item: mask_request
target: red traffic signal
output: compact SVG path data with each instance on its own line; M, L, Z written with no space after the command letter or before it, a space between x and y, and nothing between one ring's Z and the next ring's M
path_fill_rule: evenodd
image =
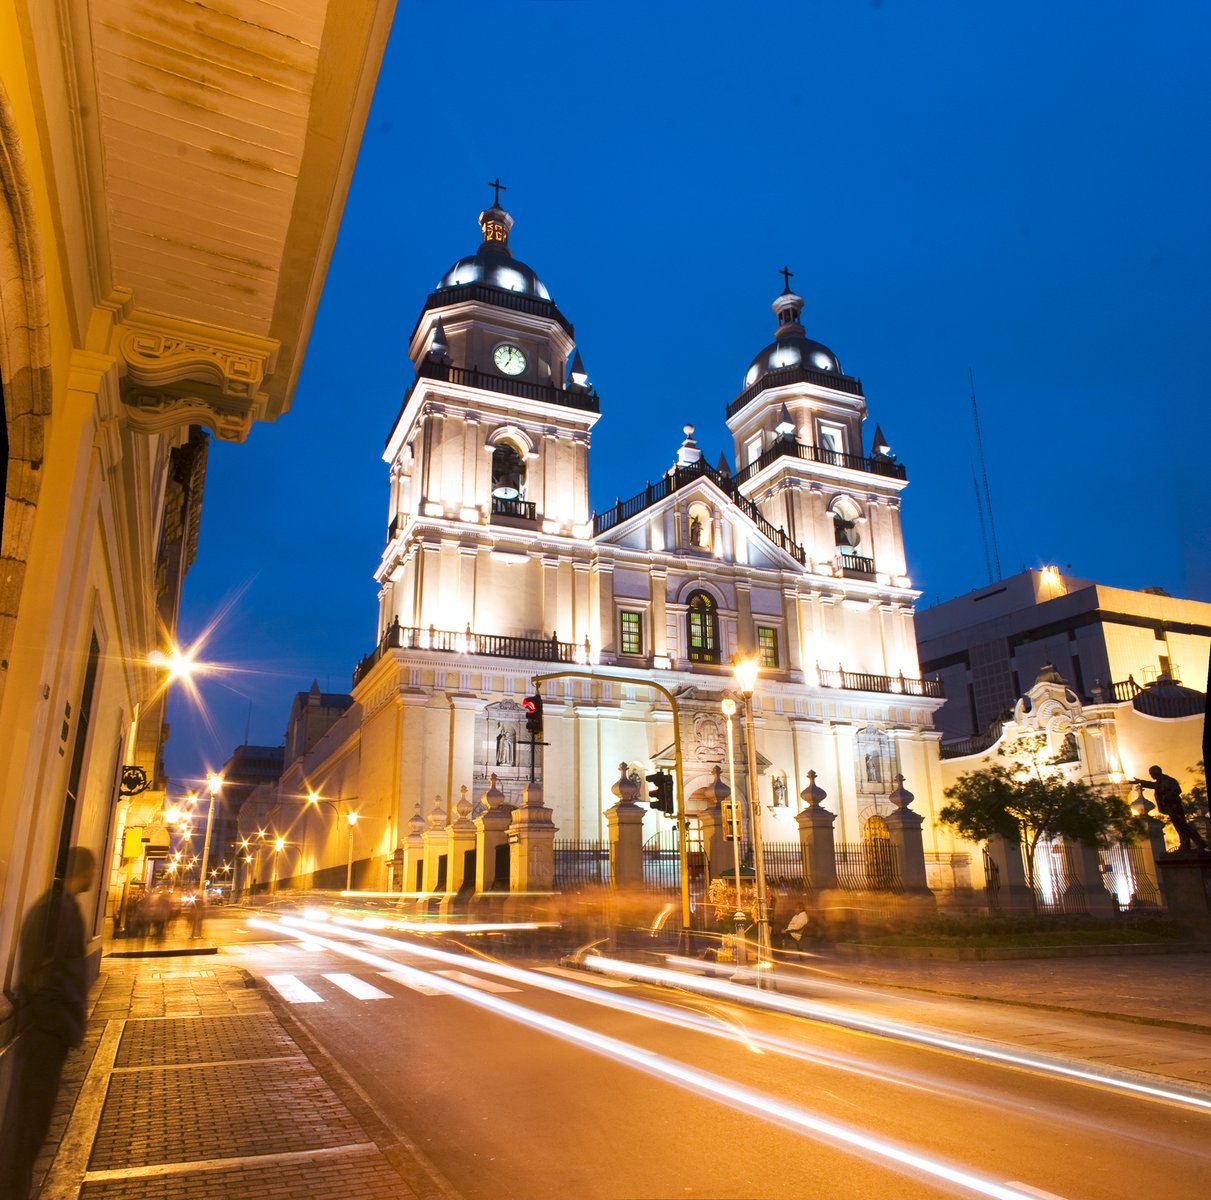
M536 693L523 698L522 705L526 712L526 730L537 737L542 736L543 728L543 709L542 698L540 694Z
M674 776L662 770L646 776L647 782L652 785L649 792L649 806L670 816L674 815L673 783Z

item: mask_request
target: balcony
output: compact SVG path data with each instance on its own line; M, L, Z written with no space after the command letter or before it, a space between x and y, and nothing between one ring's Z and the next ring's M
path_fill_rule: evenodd
M875 566L873 558L852 554L840 554L834 562L844 577L857 578L875 578Z
M822 447L806 445L788 437L781 439L752 463L736 472L733 479L736 486L741 486L758 473L782 458L787 456L825 465L880 475L884 477L907 480L906 469L904 465L884 456L865 456L848 454Z
M821 687L921 697L944 698L941 680L905 677L901 674L896 676L887 676L868 673L844 671L839 665L836 671L816 667L817 685Z
M769 371L740 393L728 406L726 415L729 419L743 408L760 393L781 386L799 383L805 383L861 397L863 393L861 380L829 371L822 371L801 366L788 366Z
M578 645L545 638L505 635L489 635L473 633L469 627L463 631L438 630L434 625L427 628L404 627L395 623L389 626L376 648L360 660L353 673L354 687L384 655L392 649L413 650L464 655L510 658L528 661L587 664L591 656L588 642Z
M481 302L556 321L570 337L574 337L574 327L559 311L553 301L530 295L519 294L487 284L477 282L447 288L431 293L427 299L422 312L435 308L441 308L468 301Z
M493 496L492 501L491 513L493 519L503 518L508 522L514 522L533 525L536 521L536 503L517 499L512 499Z
M503 395L596 413L600 412L599 396L595 391L556 387L478 370L427 361L421 363L417 372L419 378L426 378L495 392Z

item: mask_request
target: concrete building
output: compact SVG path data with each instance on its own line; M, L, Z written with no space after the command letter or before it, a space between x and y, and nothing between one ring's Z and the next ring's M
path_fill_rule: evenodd
M1211 603L1173 598L1159 590L1131 591L1064 575L1053 567L1030 570L917 613L916 629L922 673L941 678L946 701L936 719L946 741L984 734L1011 710L1046 665L1053 665L1083 703L1129 699L1164 675L1199 691L1206 685L1211 644Z
M900 772L916 791L929 850L949 851L954 843L931 819L941 797L933 718L942 694L918 669L911 583L906 574L899 501L908 477L880 434L864 435L867 407L861 383L802 326L803 300L787 287L774 299L774 340L736 373L741 388L724 412L737 470L705 461L690 424L658 481L619 480L615 491L632 497L598 513L589 502L590 441L609 406L591 386L569 322L535 272L512 255L512 216L495 203L479 216L483 242L449 269L424 303L407 347L417 374L387 434L386 546L374 570L380 594L374 646L354 672L353 704L308 752L288 758L278 806L303 805L313 792L334 806L330 816L358 810L357 878L365 887L456 888L472 865L453 845L489 813L521 813L532 768L541 778L541 806L561 839L604 840L612 822L637 820L626 782L674 764L679 740L693 838L718 817L718 775L727 771L723 696L734 687L730 663L735 654L758 654L763 669L755 698L756 797L767 842L795 842L797 797L813 770L835 813L841 843L881 836ZM554 675L544 686L546 751L532 764L521 702L537 675ZM671 833L668 818L642 807L644 840ZM677 693L682 725L674 731L670 709L648 680ZM737 729L738 792L748 797L742 722ZM500 881L500 867L478 862L478 886ZM326 865L337 864L346 839L333 836ZM425 862L406 858L424 842Z
M163 849L162 670L150 664L154 652L170 652L181 580L196 543L208 435L241 441L255 420L274 420L290 406L389 26L391 0L350 5L318 0L281 5L238 0L223 8L129 0L0 0L0 370L4 499L0 567L0 1041L13 1035L9 995L19 971L15 937L25 911L62 869L69 844L84 843L106 864L95 892L81 898L94 952L127 884L147 869L146 848Z

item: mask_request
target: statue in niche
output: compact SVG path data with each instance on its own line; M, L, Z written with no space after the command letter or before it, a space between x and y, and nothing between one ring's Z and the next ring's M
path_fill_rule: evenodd
M500 766L516 766L516 732L512 727L506 728L503 724L499 724L496 740L496 750L495 765Z
M700 516L696 514L691 516L689 529L690 541L691 545L702 547L704 544L704 528L702 520Z
M783 807L787 806L787 784L785 778L776 775L772 780L773 800L775 807Z
M882 783L882 773L880 757L877 751L868 751L865 755L865 761L866 781L869 783Z

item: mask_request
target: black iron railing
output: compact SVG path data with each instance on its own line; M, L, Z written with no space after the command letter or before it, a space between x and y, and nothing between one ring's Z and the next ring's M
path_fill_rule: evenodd
M492 515L510 517L532 522L536 520L536 503L517 499L510 499L492 496Z
M898 859L893 843L889 840L872 839L859 843L840 843L834 846L838 888L848 891L870 891L899 892L902 888Z
M790 366L771 370L748 386L728 405L727 414L729 418L741 409L759 394L767 390L788 384L807 383L858 396L864 395L860 379L829 371L823 371L801 366Z
M802 845L798 841L785 843L766 841L763 846L763 857L766 879L768 884L780 890L802 891L810 886L806 879Z
M834 671L817 667L818 684L822 687L937 698L944 698L941 680L912 678L903 675L889 676L868 673L847 671L839 667Z
M517 398L535 400L550 404L593 412L600 412L599 397L595 391L556 387L478 370L474 367L466 368L424 360L417 369L418 377L487 390Z
M875 572L875 566L872 558L850 554L841 554L838 560L843 573L847 575L873 576Z
M947 742L943 742L940 746L940 758L944 760L953 759L981 753L990 748L999 740L1002 735L1000 731L994 733L987 733Z
M423 311L469 301L478 301L557 321L570 336L574 337L574 327L559 311L553 301L534 296L520 294L484 283L469 283L436 291L428 296Z
M783 457L793 457L807 461L900 479L907 479L905 466L888 457L853 455L822 447L803 444L791 438L782 438L749 465L738 470L733 477L736 486L742 485L755 475Z
M426 628L405 627L394 624L389 626L376 648L359 661L353 674L354 685L391 649L419 650L443 653L512 658L531 661L569 663L588 663L590 646L563 642L555 638L478 634L470 630L458 631L440 630L433 626Z
M708 478L720 488L744 515L755 524L766 537L804 566L807 561L807 553L803 547L788 537L783 529L775 528L760 512L755 503L740 494L732 478L722 474L704 462L700 461L693 464L676 466L655 483L649 482L644 490L625 501L619 499L614 507L594 516L594 536L598 535L629 519L671 494L703 477Z
M553 844L554 871L553 886L559 890L569 891L586 886L608 886L611 878L610 847L608 841L588 840L556 839Z

